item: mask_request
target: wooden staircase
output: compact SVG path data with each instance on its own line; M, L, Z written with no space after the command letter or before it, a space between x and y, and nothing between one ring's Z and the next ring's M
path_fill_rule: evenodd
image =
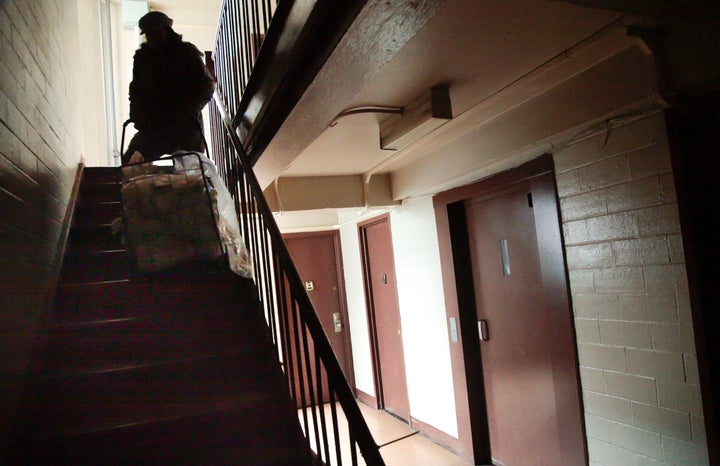
M10 464L27 465L141 465L311 465L311 453L302 434L252 281L224 271L198 273L177 271L150 277L132 277L129 257L119 238L113 233L109 223L122 214L115 168L86 168L74 217L50 323L37 348L8 459Z

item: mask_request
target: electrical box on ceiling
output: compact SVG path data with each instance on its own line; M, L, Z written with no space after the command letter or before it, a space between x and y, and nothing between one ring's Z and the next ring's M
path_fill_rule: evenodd
M381 148L387 150L400 150L431 132L451 119L452 115L451 103L448 85L444 84L435 86L418 97L404 107L402 115L388 118L380 126Z
M142 0L122 0L122 21L124 29L132 29L136 27L140 18L149 12L148 1Z

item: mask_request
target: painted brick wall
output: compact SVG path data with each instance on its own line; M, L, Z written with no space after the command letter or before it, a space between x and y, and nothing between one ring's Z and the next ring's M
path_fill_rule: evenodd
M48 288L58 240L80 155L76 87L74 79L80 71L73 65L78 48L77 0L1 0L0 5L0 212L0 269L2 276L0 283L0 441L4 437L19 395L25 370Z
M569 146L556 153L555 162L578 343L581 376L591 465L703 465L708 463L685 267L671 165L663 117L659 114Z

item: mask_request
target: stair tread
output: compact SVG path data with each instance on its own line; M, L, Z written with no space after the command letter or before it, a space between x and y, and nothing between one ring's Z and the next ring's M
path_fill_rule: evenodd
M290 421L287 408L283 404L249 403L243 406L119 426L87 432L80 432L61 438L46 438L23 446L37 457L41 455L54 461L65 460L60 464L209 464L298 465L309 464L307 451L299 438L299 434ZM268 420L288 421L283 425ZM48 464L38 460L37 464Z
M118 255L122 255L127 254L127 249L123 247L117 247L119 248L114 248L98 250L71 251L66 252L65 257L76 258L81 258L89 256L92 257L107 256Z
M260 339L262 329L254 325L242 325L252 321L246 318L231 322L226 320L210 321L195 320L191 325L176 322L139 318L104 321L69 326L67 325L51 327L48 338L49 344L57 350L43 361L45 369L55 371L81 370L114 365L125 365L161 359L182 359L197 353L205 353L230 349L240 349L246 347L252 342L267 342Z
M62 283L81 283L94 282L100 279L116 279L129 278L131 271L131 261L126 249L118 249L114 250L94 251L68 251L64 256L60 279Z
M86 250L91 250L95 251L105 249L114 249L123 248L122 239L121 234L116 234L110 222L101 224L89 225L76 225L72 227L69 232L68 243L68 249L65 251L71 253Z
M128 425L154 423L181 417L207 413L211 411L239 409L243 407L251 406L256 409L265 404L278 403L284 401L273 394L260 392L253 392L244 394L232 393L205 399L202 406L192 403L188 404L174 403L176 404L151 402L140 404L136 402L124 404L122 400L115 402L111 407L115 409L111 411L103 411L101 406L94 406L92 411L68 411L68 415L64 419L67 423L55 422L34 432L33 438L41 441L56 438L75 436L97 431L103 431ZM78 420L70 415L79 416L87 416L85 422Z
M169 277L167 282L150 279L138 280L128 278L119 280L84 283L61 283L55 297L53 323L72 323L131 317L140 317L152 312L159 318L177 318L178 308L185 310L230 307L237 312L247 312L257 307L254 284L251 280L234 275L221 274L217 276L186 278Z
M174 358L169 357L155 358L145 358L141 360L131 360L109 363L78 366L49 369L38 378L43 383L49 383L55 380L86 377L95 375L120 371L137 370L168 365L186 364L191 361L206 360L230 356L241 357L247 357L256 356L259 351L258 347L241 343L232 346L200 350L178 355Z
M132 423L151 421L209 411L239 407L249 403L282 402L282 380L279 365L268 365L267 357L251 364L237 358L235 354L221 356L84 374L77 376L48 379L41 386L33 417L39 428L36 435L41 438L100 429Z

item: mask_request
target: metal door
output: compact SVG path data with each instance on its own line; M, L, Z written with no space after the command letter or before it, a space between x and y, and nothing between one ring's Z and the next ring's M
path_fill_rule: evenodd
M365 271L368 311L375 372L375 383L379 407L388 411L405 420L410 420L410 414L402 338L402 329L398 303L391 235L388 215L360 226L361 240Z
M349 335L347 327L347 315L341 270L341 256L339 240L339 234L335 231L314 233L285 235L284 239L308 294L343 371L351 386L353 385L351 356ZM324 400L328 400L327 387L324 383ZM323 372L324 382L326 377Z
M509 465L539 464L580 464L562 451L561 426L566 420L561 418L568 401L556 398L556 371L553 358L559 354L558 345L569 345L565 358L574 358L572 333L559 339L554 329L556 316L546 304L531 190L527 185L523 189L466 200L465 207L472 265L477 317L492 462ZM578 459L582 460L582 444L580 444ZM577 400L571 400L573 406L578 407ZM581 424L575 428L582 431Z

